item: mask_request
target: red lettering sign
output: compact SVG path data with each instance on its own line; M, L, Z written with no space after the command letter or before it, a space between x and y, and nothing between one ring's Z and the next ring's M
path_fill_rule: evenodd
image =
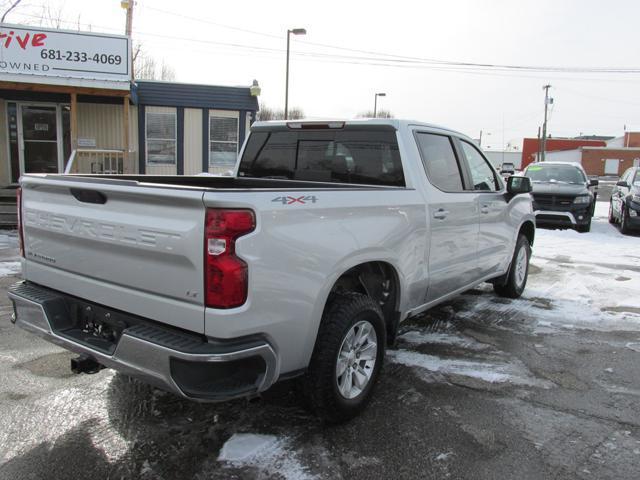
M19 46L24 50L25 50L27 46L37 47L41 47L45 45L44 41L47 37L47 35L43 33L37 33L32 36L28 33L24 34L24 36L19 35L15 35L15 31L9 31L9 33L0 33L0 40L4 48L9 48L13 40L14 36Z

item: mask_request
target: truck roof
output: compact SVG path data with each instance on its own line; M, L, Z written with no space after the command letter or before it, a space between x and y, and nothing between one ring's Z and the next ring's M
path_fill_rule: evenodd
M312 119L286 120L256 121L251 128L285 127L289 124L317 124L340 123L350 126L386 126L391 127L397 130L403 127L412 126L419 126L447 131L454 134L462 137L469 138L467 135L449 128L440 125L424 122L407 119L398 119L394 118L390 119L376 118L350 119L329 118L325 119Z

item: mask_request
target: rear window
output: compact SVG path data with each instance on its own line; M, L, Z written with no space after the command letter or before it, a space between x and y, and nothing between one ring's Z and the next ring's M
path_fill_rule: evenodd
M396 186L405 186L404 178L395 131L366 131L345 129L337 131L329 130L275 131L270 132L262 131L252 132L240 163L238 175L242 177L274 178L344 183Z

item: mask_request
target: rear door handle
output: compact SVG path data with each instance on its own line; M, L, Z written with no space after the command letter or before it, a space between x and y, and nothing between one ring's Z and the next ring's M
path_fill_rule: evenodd
M435 211L433 215L434 218L439 219L445 219L447 216L449 212L443 209L438 209L440 210Z
M489 205L483 205L480 210L482 214L488 214L490 211Z

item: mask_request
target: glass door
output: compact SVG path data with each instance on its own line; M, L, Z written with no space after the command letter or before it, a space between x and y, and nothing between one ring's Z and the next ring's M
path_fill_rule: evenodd
M23 173L59 173L59 153L58 111L57 106L21 105L19 115L21 135L21 169Z

